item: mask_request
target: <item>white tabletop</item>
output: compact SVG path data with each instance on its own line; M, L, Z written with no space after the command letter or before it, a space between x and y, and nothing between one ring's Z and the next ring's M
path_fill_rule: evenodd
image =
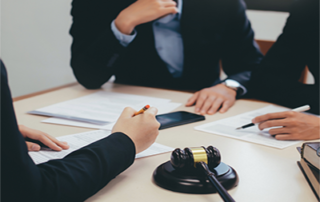
M193 130L194 126L199 125L253 110L266 106L268 103L255 101L243 100L238 100L232 108L226 114L207 115L205 121L167 129L161 130L156 142L175 148L181 148L213 145L219 149L221 153L223 162L231 166L237 171L240 180L238 186L229 191L236 201L251 202L274 202L278 201L285 202L317 201L315 197L297 164L300 157L296 149L298 144L282 150L216 135ZM166 201L201 201L205 202L212 201L222 201L218 194L206 194L202 195L177 193L160 188L152 182L152 174L158 165L169 160L170 152L156 156L143 158L135 161L133 165L114 179L106 186L96 194L86 201L143 201L147 202L152 201L157 201L161 202ZM15 102L14 105L19 123L48 133L54 136L58 136L88 131L91 129L41 123L39 122L47 117L26 114L27 111L32 110L52 104L96 92L87 90L79 85L77 85ZM179 102L184 103L193 94L181 92L141 87L128 86L116 84L108 84L104 86L107 90L115 92L151 96L170 99L174 102ZM183 105L176 110L184 110L192 112L194 108L188 108Z

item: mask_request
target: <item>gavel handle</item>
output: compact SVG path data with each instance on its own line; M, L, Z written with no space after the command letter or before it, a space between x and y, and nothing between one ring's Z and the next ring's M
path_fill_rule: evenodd
M197 164L202 166L199 166L203 169L209 180L215 188L221 197L224 201L225 202L235 202L235 201L231 196L216 178L214 174L209 169L207 164L203 162L200 162Z

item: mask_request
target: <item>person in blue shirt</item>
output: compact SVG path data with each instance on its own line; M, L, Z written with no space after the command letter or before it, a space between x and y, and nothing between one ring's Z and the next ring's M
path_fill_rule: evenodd
M227 111L234 103L236 99L247 93L246 87L252 70L256 68L262 58L260 51L254 40L254 34L245 12L246 7L243 0L226 0L222 1L210 0L205 1L193 0L136 0L109 1L97 0L93 1L73 0L72 7L73 22L70 32L73 38L71 64L74 73L80 84L90 89L98 88L106 82L114 75L118 83L175 89L198 91L187 101L186 106L195 105L195 112L203 114L213 114L218 111L222 113ZM220 81L220 62L228 78Z

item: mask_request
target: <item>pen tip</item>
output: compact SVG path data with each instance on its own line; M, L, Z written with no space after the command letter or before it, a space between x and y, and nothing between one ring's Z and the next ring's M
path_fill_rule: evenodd
M238 128L235 129L238 130L242 129L242 127L238 127Z

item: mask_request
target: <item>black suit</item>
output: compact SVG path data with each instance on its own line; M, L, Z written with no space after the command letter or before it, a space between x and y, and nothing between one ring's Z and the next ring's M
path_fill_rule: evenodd
M48 202L55 201L60 202L83 201L105 186L112 179L127 168L133 163L135 156L135 148L134 144L129 137L121 133L113 134L108 137L94 143L70 154L63 159L59 160L52 160L43 164L35 165L28 153L25 141L18 128L15 116L10 92L7 81L6 71L1 61L1 201L6 202L6 201L19 202L17 201Z
M293 108L308 104L312 107L310 111L319 115L319 0L301 0L295 2L292 7L291 11L283 32L261 63L261 67L253 71L249 89L252 97L264 100ZM305 67L307 65L315 80L315 85L310 85L303 84L298 81Z
M107 81L112 75L116 75L116 82L138 85L182 89L198 90L219 83L219 61L221 60L225 71L230 78L238 81L245 87L250 76L250 71L254 69L263 57L254 41L254 34L245 13L245 3L241 0L183 0L182 16L180 22L184 48L184 69L181 78L173 78L165 64L158 55L154 43L154 36L151 22L140 25L136 27L138 34L128 47L123 47L115 37L110 27L111 23L123 9L132 4L135 0L123 0L119 1L113 0L94 0L90 1L80 0L75 0L72 4L73 23L70 32L73 38L71 66L78 81L87 88L98 88Z

